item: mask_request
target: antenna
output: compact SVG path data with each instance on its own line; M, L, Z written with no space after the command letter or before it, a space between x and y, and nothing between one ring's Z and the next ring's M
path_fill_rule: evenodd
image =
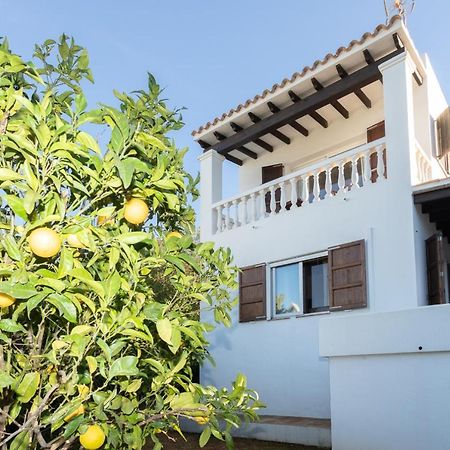
M401 16L402 20L406 25L406 20L408 15L412 13L415 7L416 0L394 0L390 7L388 4L388 0L384 0L384 6L386 17L386 23L388 23L391 18L395 15Z

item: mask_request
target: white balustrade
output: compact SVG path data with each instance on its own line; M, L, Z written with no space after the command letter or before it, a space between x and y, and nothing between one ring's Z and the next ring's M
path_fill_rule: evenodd
M328 199L332 199L336 193L341 194L345 191L369 187L373 183L383 181L386 177L385 155L386 149L384 138L380 140L352 149L304 168L227 200L221 201L212 206L217 217L217 233L247 225L281 213L312 206ZM428 180L431 176L431 164L422 149L416 151L417 179L422 182ZM377 172L377 178L372 177L373 172Z
M433 178L433 175L431 159L416 141L416 181L415 179L416 184L423 183L429 181Z

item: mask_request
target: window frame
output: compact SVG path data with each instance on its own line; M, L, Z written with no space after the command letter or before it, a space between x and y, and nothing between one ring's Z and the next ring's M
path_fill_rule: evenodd
M267 316L267 320L278 320L296 317L301 317L314 315L329 314L331 310L305 312L304 304L303 263L312 260L323 258L328 258L329 253L328 250L325 250L313 253L287 259L279 260L267 263L267 267L266 280L268 280L267 287L267 300L266 311L268 312ZM276 308L275 295L276 290L275 273L275 268L286 266L291 264L298 264L299 287L300 297L300 310L301 311L281 314L277 314L275 308ZM328 291L327 293L328 302L329 304Z

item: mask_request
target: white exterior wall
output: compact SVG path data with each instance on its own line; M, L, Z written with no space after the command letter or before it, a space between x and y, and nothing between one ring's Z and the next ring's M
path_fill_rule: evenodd
M450 305L437 305L387 313L360 315L321 321L320 334L320 354L330 358L330 368L332 435L333 450L450 450L450 428L447 423L450 412L450 380L449 376L450 354Z

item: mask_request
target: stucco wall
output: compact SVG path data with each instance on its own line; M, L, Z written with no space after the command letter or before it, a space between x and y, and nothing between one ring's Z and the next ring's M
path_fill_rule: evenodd
M450 448L450 428L448 424L450 409L450 380L448 374L450 355L450 305L439 305L387 313L372 314L320 321L320 354L330 358L330 376L333 450L444 450Z

